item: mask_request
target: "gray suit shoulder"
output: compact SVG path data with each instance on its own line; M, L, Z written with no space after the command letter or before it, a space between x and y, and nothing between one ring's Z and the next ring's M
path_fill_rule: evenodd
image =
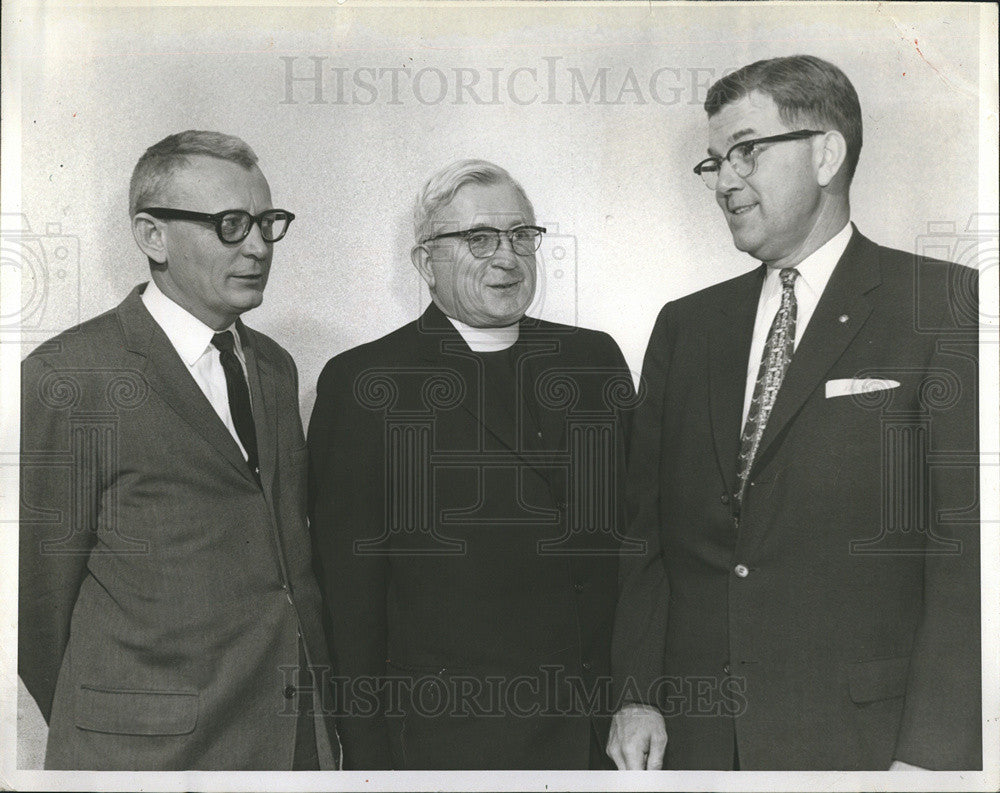
M123 337L116 307L101 314L63 331L38 345L23 361L22 366L26 367L36 364L56 365L74 361L88 361L96 358L105 360L113 354L115 348L122 348Z

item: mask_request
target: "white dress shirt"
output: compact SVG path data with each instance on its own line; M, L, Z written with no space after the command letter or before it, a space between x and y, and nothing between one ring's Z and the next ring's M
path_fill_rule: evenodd
M797 314L793 348L797 348L826 286L851 237L852 228L849 221L843 229L795 267L799 274L794 283L794 289L797 305ZM747 374L741 428L746 422L769 329L780 306L782 289L780 278L780 268L768 268L759 300L747 368Z
M471 326L451 317L447 317L451 323L461 335L472 351L477 352L498 352L509 348L517 341L519 334L519 323L501 327L477 327Z
M203 323L167 296L150 280L141 297L143 303L156 322L162 329L199 387L205 395L239 447L246 460L248 456L240 440L231 416L225 374L220 358L220 351L211 344L216 331ZM239 337L233 324L223 332L231 332L235 339L234 350L246 377L246 364Z

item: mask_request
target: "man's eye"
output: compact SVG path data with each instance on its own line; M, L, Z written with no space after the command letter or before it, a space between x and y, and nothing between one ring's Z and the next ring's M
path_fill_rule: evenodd
M478 232L468 236L468 242L472 245L485 245L489 243L491 236L489 232Z

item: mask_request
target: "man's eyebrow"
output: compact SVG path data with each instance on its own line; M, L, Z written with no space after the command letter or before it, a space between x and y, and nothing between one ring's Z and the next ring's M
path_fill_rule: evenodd
M756 131L752 128L745 128L735 132L731 134L729 140L734 142L738 142L742 138L752 135L756 134Z
M741 139L750 136L755 135L756 131L752 128L745 128L736 131L729 136L728 140L732 143L736 143ZM714 151L710 146L707 151L710 156L722 158L722 154Z

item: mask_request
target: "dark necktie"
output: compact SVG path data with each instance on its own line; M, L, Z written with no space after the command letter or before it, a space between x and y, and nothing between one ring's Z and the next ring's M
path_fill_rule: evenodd
M741 445L738 462L738 488L736 496L737 505L742 503L750 470L754 461L772 408L794 351L794 346L797 305L794 290L794 282L799 273L794 268L785 268L779 273L782 286L781 302L768 334L746 421L741 437Z
M258 454L254 424L248 387L242 367L234 351L235 339L229 331L213 335L212 344L220 351L220 358L225 374L230 411L237 434L248 456L247 464L259 483L259 473Z

